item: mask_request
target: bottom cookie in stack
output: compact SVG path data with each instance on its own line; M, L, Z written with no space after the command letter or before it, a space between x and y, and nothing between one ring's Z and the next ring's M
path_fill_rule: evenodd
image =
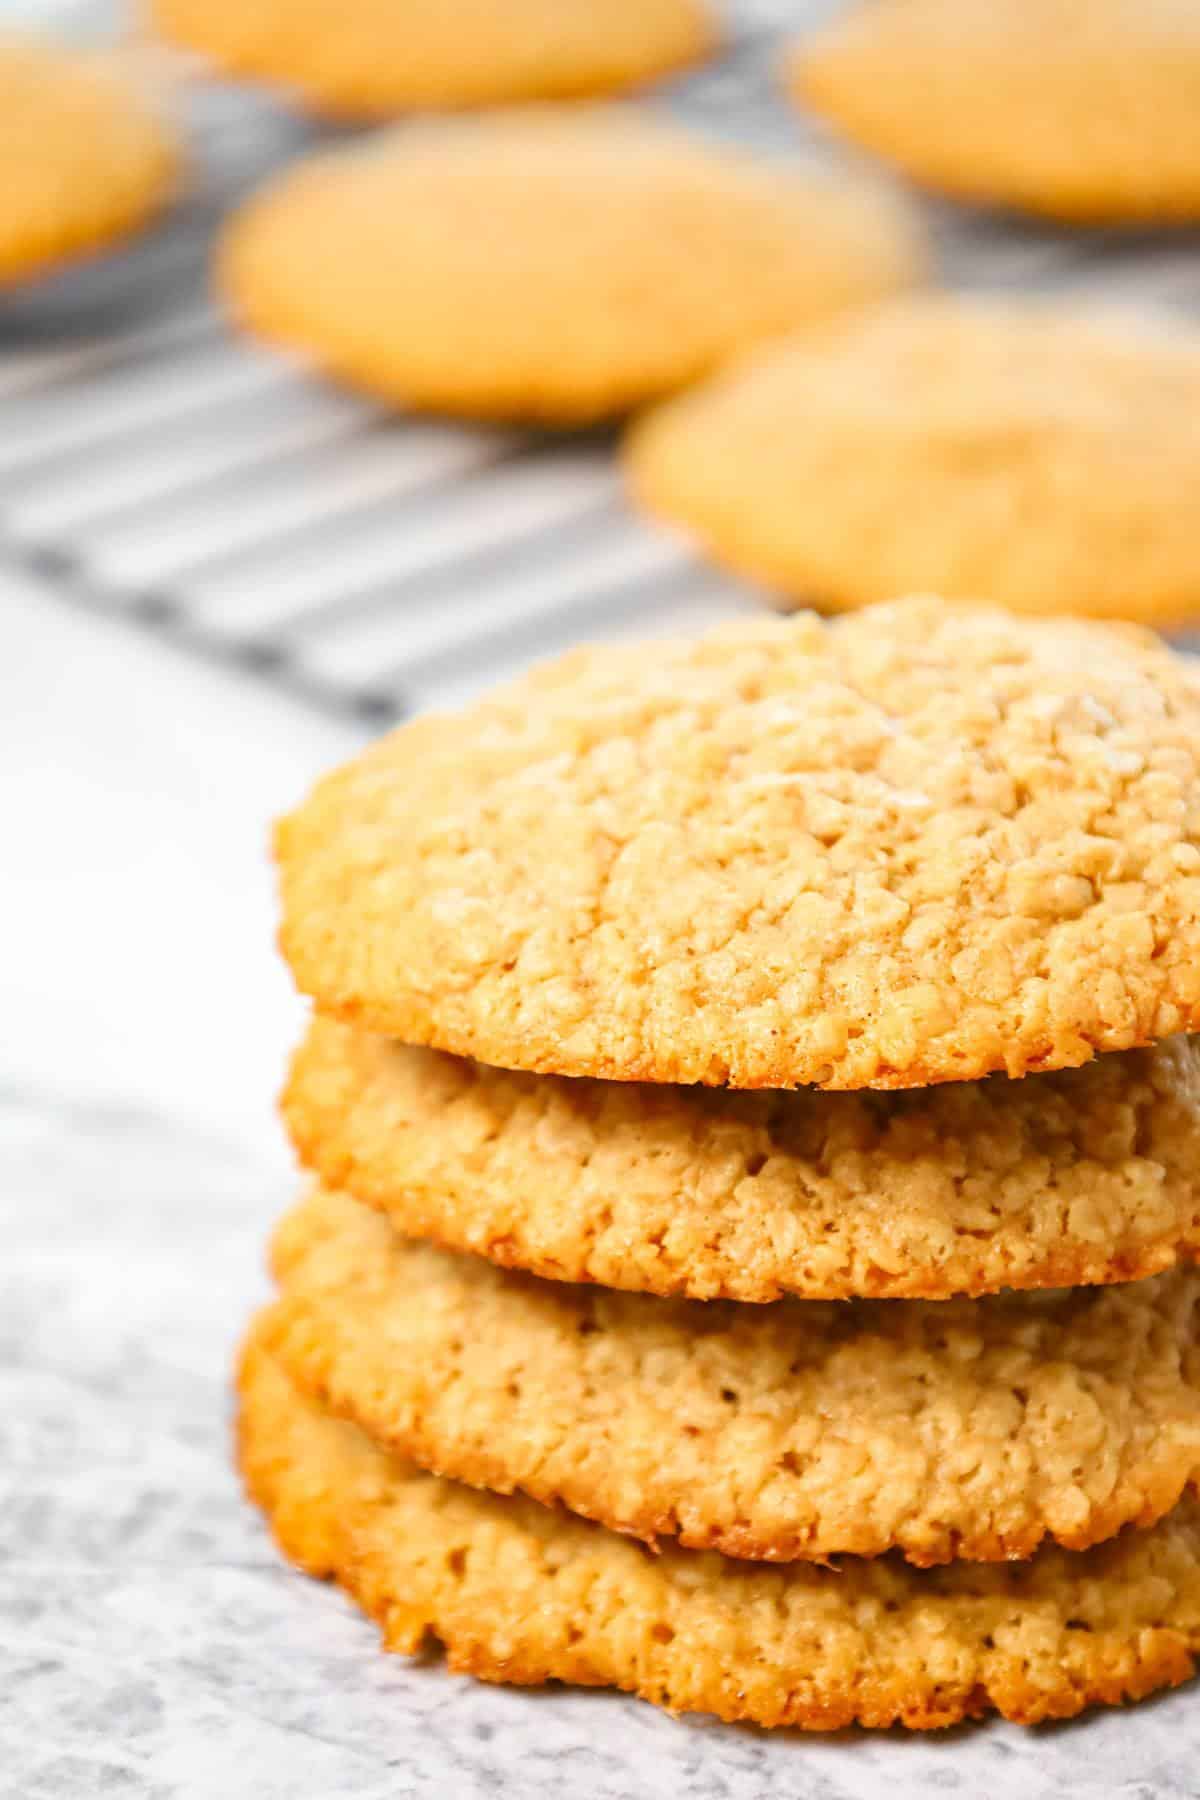
M1200 1643L1200 1506L1188 1500L1149 1531L1129 1531L1085 1553L1045 1547L1027 1562L915 1569L894 1557L771 1567L673 1548L657 1554L604 1528L525 1499L503 1498L428 1474L385 1452L295 1388L254 1330L240 1366L240 1455L248 1489L265 1511L284 1553L310 1573L335 1577L380 1625L388 1649L414 1653L431 1634L444 1644L451 1667L488 1680L527 1685L553 1680L621 1688L677 1711L699 1710L763 1725L830 1729L847 1725L937 1727L995 1710L1020 1723L1073 1715L1092 1703L1120 1703L1187 1679Z
M242 1459L248 1482L294 1561L344 1582L398 1650L438 1637L455 1666L498 1681L608 1683L669 1707L773 1726L942 1726L993 1710L1027 1723L1137 1697L1188 1677L1200 1645L1200 1275L1190 1265L1200 1243L1200 692L1186 667L1139 634L914 600L842 621L738 624L694 643L581 650L458 716L421 718L323 782L278 831L285 957L322 1017L293 1068L284 1111L301 1158L327 1186L286 1221L275 1244L281 1295L256 1324L242 1369Z
M388 1647L413 1650L429 1632L445 1643L452 1665L490 1679L526 1683L557 1679L625 1688L669 1707L774 1725L943 1725L993 1709L1027 1722L1139 1696L1187 1677L1200 1639L1200 1509L1183 1497L1200 1473L1200 1275L1186 1267L1123 1287L939 1302L708 1304L551 1283L399 1237L385 1218L347 1196L317 1189L281 1223L273 1255L282 1295L257 1320L242 1369L242 1461L248 1484L293 1561L343 1582L382 1625ZM679 1540L658 1555L630 1539Z

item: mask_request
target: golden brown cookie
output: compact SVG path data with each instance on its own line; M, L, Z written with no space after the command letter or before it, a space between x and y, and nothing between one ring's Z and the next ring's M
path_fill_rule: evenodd
M458 714L420 718L324 779L276 833L283 899L282 946L300 986L326 1012L380 1033L535 1072L736 1086L897 1087L1063 1067L1195 1028L1200 1021L1200 682L1149 633L913 600L823 623L814 616L741 622L692 640L577 650Z
M669 1547L658 1555L601 1528L525 1501L483 1494L413 1470L300 1396L253 1335L241 1369L240 1462L249 1492L266 1513L283 1553L312 1574L335 1576L380 1625L387 1649L413 1654L430 1635L443 1642L452 1669L491 1681L528 1685L554 1680L626 1689L662 1706L766 1725L829 1729L854 1723L936 1728L994 1710L1022 1723L1073 1715L1093 1704L1119 1704L1189 1678L1200 1641L1200 1511L1187 1502L1150 1532L1130 1532L1085 1554L1045 1548L1030 1563L917 1571L895 1559L767 1568Z
M851 139L930 187L965 200L1002 205L1084 224L1200 219L1200 155L1194 121L1200 102L1200 11L1187 0L892 0L866 4L858 0L797 49L788 71L795 93Z
M168 202L179 174L180 156L174 134L143 93L110 60L0 34L0 287L37 275L127 237L145 225Z
M395 1235L385 1219L350 1198L319 1190L287 1216L276 1234L273 1259L283 1298L265 1317L263 1339L298 1385L387 1447L440 1474L506 1494L517 1490L649 1541L674 1537L688 1547L772 1562L899 1550L916 1564L1029 1557L1046 1536L1076 1550L1164 1516L1200 1476L1200 1274L1193 1268L1118 1287L940 1302L779 1303L766 1308L672 1300L543 1282Z
M754 1093L527 1075L396 1043L318 1017L293 1061L282 1109L300 1156L323 1180L385 1211L399 1231L546 1277L670 1295L769 1303L787 1292L809 1298L926 1297L1137 1279L1164 1269L1200 1241L1200 1041L1184 1038L1027 1081L990 1080L895 1093L823 1094L804 1089Z
M385 1212L399 1231L554 1280L711 1300L920 1298L1140 1280L1200 1248L1200 1043L1182 1038L1020 1083L1002 1076L893 1093L824 1094L786 1088L760 1093L519 1073L370 1035L330 1019L316 1019L292 1061L282 1106L294 1146L314 1174Z
M1200 514L1200 335L1067 308L941 298L897 304L770 350L660 409L633 429L625 457L634 493L650 510L685 528L718 560L765 583L785 599L837 611L911 591L935 591L950 600L986 598L1025 613L1071 613L1165 625L1200 618L1200 542L1192 524Z
M825 314L875 298L911 280L917 260L913 229L898 203L849 179L795 165L770 164L630 111L549 107L386 134L366 146L313 156L272 184L233 220L220 255L220 283L236 315L251 331L305 353L330 374L401 405L465 414L575 424L614 415L697 379L733 354Z
M285 85L316 112L341 117L384 117L400 111L489 106L507 102L597 95L646 82L709 54L719 41L716 18L703 0L502 0L312 0L148 0L152 21L169 40L200 52L231 73Z

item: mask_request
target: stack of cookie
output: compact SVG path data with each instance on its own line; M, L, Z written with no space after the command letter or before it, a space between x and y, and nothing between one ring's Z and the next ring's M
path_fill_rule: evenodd
M992 1708L1026 1721L1138 1696L1189 1675L1200 1632L1200 1353L1190 1247L1199 1241L1200 1003L1200 683L1147 634L915 600L824 623L809 615L736 625L690 643L580 651L458 716L421 719L329 777L279 830L286 956L318 1014L292 1069L284 1110L300 1154L321 1182L278 1229L273 1257L281 1295L255 1322L240 1373L242 1469L288 1556L347 1585L401 1651L435 1635L455 1666L492 1680L613 1684L665 1705L773 1725L942 1725Z

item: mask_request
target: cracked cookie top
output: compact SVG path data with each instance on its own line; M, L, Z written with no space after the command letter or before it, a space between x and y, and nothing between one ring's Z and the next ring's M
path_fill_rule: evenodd
M743 1087L899 1087L1063 1067L1195 1028L1200 1008L1200 683L1184 661L1137 628L1041 620L915 598L825 623L810 615L735 624L693 640L577 650L458 714L429 716L400 729L324 780L276 832L283 907L281 942L299 985L322 1010L386 1035L533 1072Z

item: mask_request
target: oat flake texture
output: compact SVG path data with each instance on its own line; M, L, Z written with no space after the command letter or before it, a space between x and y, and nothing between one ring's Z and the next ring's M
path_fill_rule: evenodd
M782 1303L761 1308L662 1299L547 1283L397 1236L380 1216L347 1197L318 1191L286 1217L275 1236L274 1265L283 1293L261 1328L264 1340L298 1385L381 1443L437 1473L506 1494L516 1489L638 1536L772 1562L899 1550L915 1564L1028 1557L1047 1536L1075 1550L1164 1516L1200 1474L1200 1274L1192 1268L1121 1286L943 1302Z
M1036 620L916 598L824 623L810 615L735 624L691 641L578 650L460 713L416 720L327 777L278 829L283 948L300 986L323 1011L384 1035L534 1072L743 1087L900 1087L1065 1067L1195 1028L1200 1017L1200 688L1187 664L1138 629Z
M1049 1548L1027 1563L917 1571L893 1559L768 1568L670 1548L655 1556L627 1539L533 1503L480 1493L414 1470L300 1396L254 1336L241 1369L240 1458L248 1489L264 1510L286 1555L313 1574L335 1576L379 1624L387 1648L412 1653L431 1635L443 1642L451 1668L487 1680L536 1685L551 1680L623 1688L662 1706L766 1725L830 1729L846 1725L940 1727L994 1710L1020 1722L1071 1716L1093 1703L1117 1704L1189 1678L1200 1639L1200 1525L1189 1502L1158 1525L1081 1554Z
M1185 1037L1024 1082L1002 1076L899 1092L739 1091L529 1075L400 1044L318 1017L294 1058L282 1109L301 1159L323 1179L386 1212L398 1231L555 1279L706 1299L770 1302L787 1292L811 1299L925 1297L1138 1279L1166 1268L1200 1241L1200 1043Z

